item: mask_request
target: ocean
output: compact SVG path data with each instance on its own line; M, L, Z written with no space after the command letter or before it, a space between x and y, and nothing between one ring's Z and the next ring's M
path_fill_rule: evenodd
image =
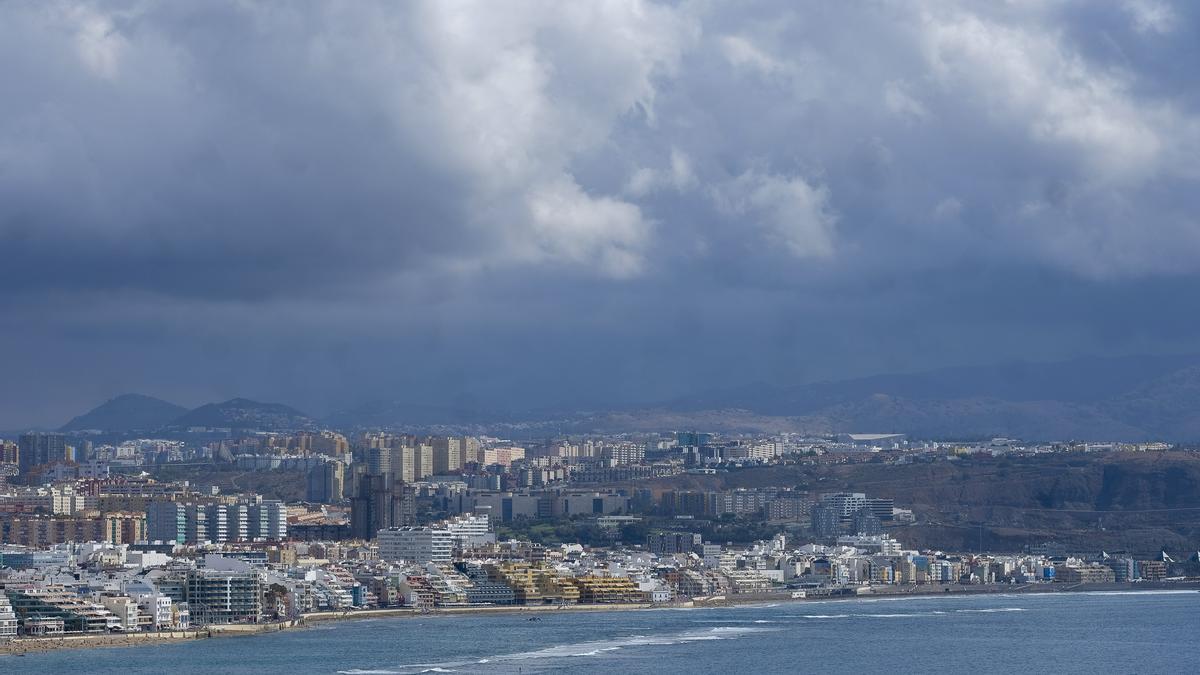
M811 672L834 673L914 672L932 669L974 673L1179 673L1200 671L1200 592L1190 591L1131 592L890 598L753 605L724 608L594 612L540 612L535 623L522 614L362 619L318 624L311 628L247 637L211 639L145 647L73 650L0 658L0 672L149 673L315 673L359 675L435 672L480 673L582 673Z

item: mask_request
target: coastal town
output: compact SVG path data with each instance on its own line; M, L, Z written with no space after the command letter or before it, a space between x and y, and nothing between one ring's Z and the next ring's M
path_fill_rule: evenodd
M550 1L409 0L0 0L0 658L0 673L94 675L536 675L1179 673L1200 671L1200 194L1200 68L1200 2L1178 0Z
M2 444L6 482L0 489L0 636L8 652L87 644L127 644L126 639L201 637L224 631L272 630L330 618L389 612L405 614L684 606L923 593L1035 592L1090 588L1192 587L1200 577L1196 550L1107 551L1052 541L1036 541L1020 551L942 550L907 545L906 534L920 516L893 499L862 492L799 489L794 484L720 490L685 489L661 481L789 464L874 462L889 465L957 461L968 455L1167 453L1166 444L1126 446L1024 445L1006 438L972 445L911 442L896 434L846 435L828 438L725 438L697 432L581 439L561 438L521 445L500 438L371 432L348 436L332 431L234 433L226 428L220 440L205 440L206 428L189 438L92 442L84 436L36 432ZM270 486L269 476L301 482L302 498L288 499L191 480L163 478L167 469L217 463L246 485Z

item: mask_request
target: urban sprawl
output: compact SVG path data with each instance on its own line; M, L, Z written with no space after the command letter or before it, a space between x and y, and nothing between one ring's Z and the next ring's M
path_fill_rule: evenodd
M904 505L863 492L799 490L788 486L712 491L654 488L655 481L688 474L706 475L771 464L868 461L898 463L954 461L964 456L1117 450L1114 445L1025 445L1007 438L972 444L922 443L894 434L739 438L692 432L563 439L521 444L499 438L320 431L239 433L229 429L192 429L193 438L125 440L106 444L82 434L28 433L0 444L0 639L11 645L53 637L194 631L226 626L293 625L310 617L393 608L423 612L587 606L647 606L998 588L1059 589L1074 585L1192 581L1200 561L1182 556L1069 551L1047 541L1018 554L907 549L903 530L915 517ZM234 467L245 475L286 470L306 481L305 499L292 502L189 480L160 479L161 470L215 464ZM731 542L720 535L722 524L766 533L756 541ZM564 526L576 541L550 544L536 533ZM1140 444L1121 451L1166 451L1164 444Z

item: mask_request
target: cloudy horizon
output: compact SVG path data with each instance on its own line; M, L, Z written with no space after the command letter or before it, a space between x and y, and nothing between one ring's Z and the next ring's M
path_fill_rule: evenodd
M0 8L0 252L0 428L55 426L113 395L139 391L189 406L238 396L284 402L316 415L379 399L488 407L617 406L756 382L801 382L960 365L1196 350L1200 320L1191 301L1200 290L1200 87L1196 86L1198 6L1166 1L827 2L349 3L131 2L9 3Z

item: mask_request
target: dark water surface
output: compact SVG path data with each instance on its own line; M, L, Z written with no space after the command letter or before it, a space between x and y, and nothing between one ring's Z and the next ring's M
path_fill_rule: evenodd
M716 609L538 613L543 620L529 623L521 614L364 619L320 624L312 628L258 636L194 641L160 646L66 651L0 658L0 672L29 673L305 673L378 674L432 672L485 673L578 672L582 673L787 672L913 672L932 669L966 672L1155 673L1200 673L1200 592L1096 593L914 598L789 603Z

